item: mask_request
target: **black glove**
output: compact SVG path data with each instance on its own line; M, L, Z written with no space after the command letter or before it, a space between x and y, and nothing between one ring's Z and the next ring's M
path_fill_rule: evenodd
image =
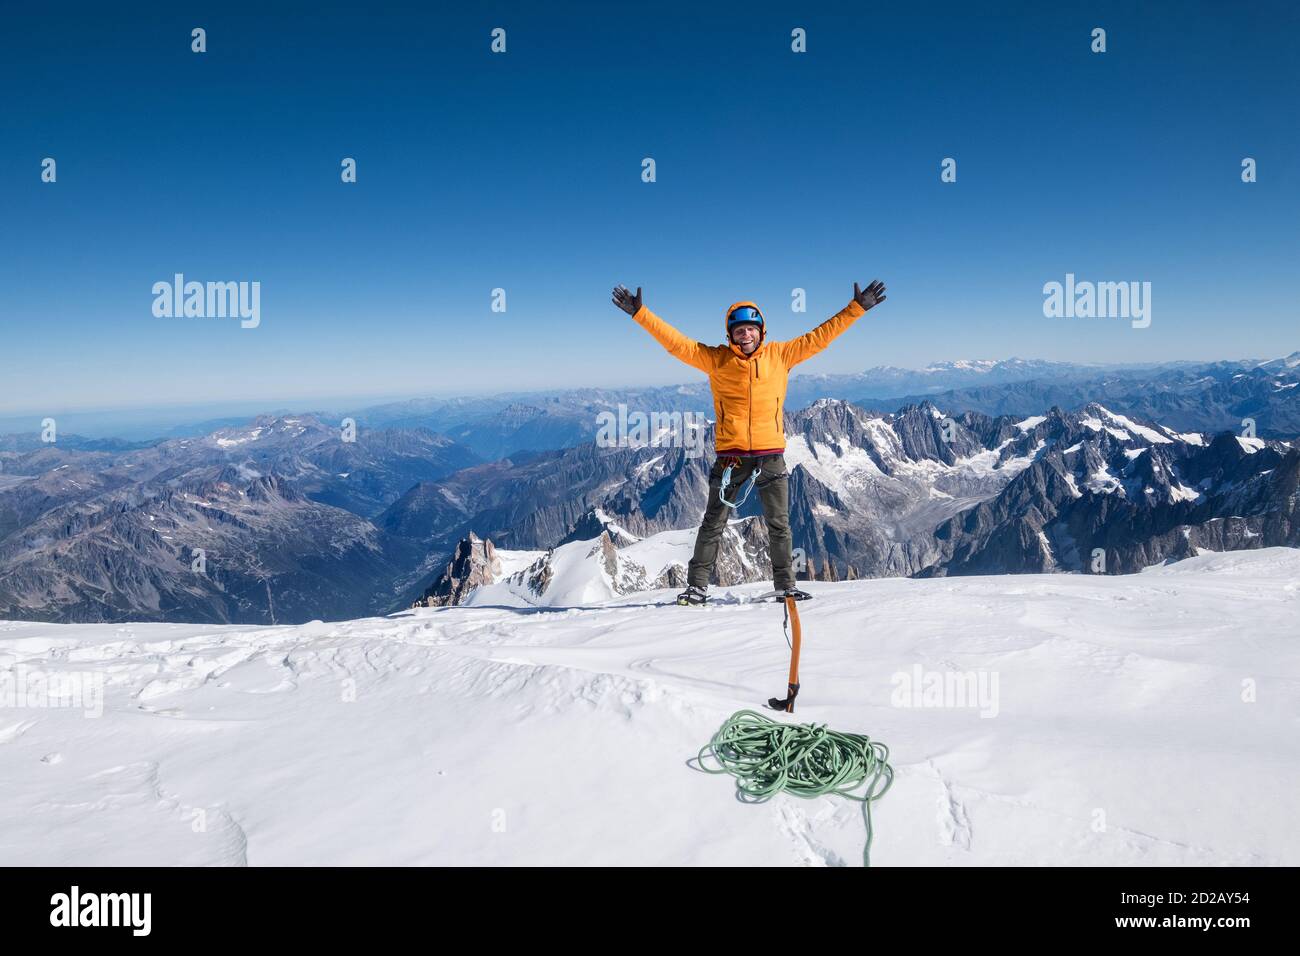
M635 315L642 306L642 291L640 286L633 295L625 286L619 285L613 289L613 303L629 315Z
M854 299L864 310L868 310L886 299L885 293L885 286L878 280L873 280L865 290L860 290L857 281L854 285Z

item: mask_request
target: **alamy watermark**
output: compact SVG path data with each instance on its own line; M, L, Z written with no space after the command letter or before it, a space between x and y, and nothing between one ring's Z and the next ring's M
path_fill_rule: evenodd
M172 282L156 281L151 288L154 299L152 310L155 317L240 318L241 328L257 328L260 323L260 281L197 282L185 280L183 274L176 273Z
M1049 318L1132 318L1132 328L1147 328L1151 322L1151 281L1108 282L1076 281L1074 273L1066 273L1065 282L1049 281L1043 285L1044 302L1043 315Z
M11 670L0 672L0 708L52 709L59 708L82 708L86 717L98 718L103 715L104 675L93 671L47 672L20 664Z
M894 687L891 697L891 706L902 708L928 708L979 709L980 718L993 718L999 714L999 673L995 671L927 671L919 664L915 664L910 672L895 672L889 681Z
M703 414L691 412L651 412L629 411L626 403L619 403L617 412L601 411L596 417L598 428L595 445L601 448L633 448L650 447L683 448L686 458L696 458L704 453L704 439L707 420Z
M117 927L130 928L134 936L148 936L151 931L151 892L98 893L81 891L79 885L71 885L69 892L53 894L50 899L51 910L49 920L52 927Z

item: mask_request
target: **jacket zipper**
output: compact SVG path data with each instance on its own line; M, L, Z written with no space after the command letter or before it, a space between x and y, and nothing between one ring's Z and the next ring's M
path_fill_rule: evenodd
M752 423L753 401L752 393L753 381L757 374L757 361L755 360L753 364L755 375L750 377L749 382L749 394L748 429L749 429L747 446L748 450L753 451L752 428Z

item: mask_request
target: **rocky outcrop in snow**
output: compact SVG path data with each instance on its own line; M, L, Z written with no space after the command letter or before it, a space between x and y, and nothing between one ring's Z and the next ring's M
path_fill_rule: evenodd
M616 535L604 529L593 539L568 542L540 552L509 552L515 562L526 562L521 568L504 572L491 542L472 535L461 542L452 561L416 605L437 606L506 602L554 606L600 600L656 589L685 587L687 566L693 551L695 530L672 530L620 544ZM727 586L771 580L771 569L766 530L760 518L734 520L722 534L712 583Z
M476 588L499 579L502 573L502 564L491 541L481 539L472 534L460 543L447 566L435 582L413 606L448 606L460 604L464 597Z

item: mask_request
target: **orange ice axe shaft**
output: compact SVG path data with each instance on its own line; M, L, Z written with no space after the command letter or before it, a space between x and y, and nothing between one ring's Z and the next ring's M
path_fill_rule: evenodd
M780 710L790 713L794 713L794 703L800 687L798 670L801 645L801 628L795 598L786 596L785 603L787 616L792 621L793 627L792 650L788 681L788 696L784 699L770 698L767 705L774 710Z

